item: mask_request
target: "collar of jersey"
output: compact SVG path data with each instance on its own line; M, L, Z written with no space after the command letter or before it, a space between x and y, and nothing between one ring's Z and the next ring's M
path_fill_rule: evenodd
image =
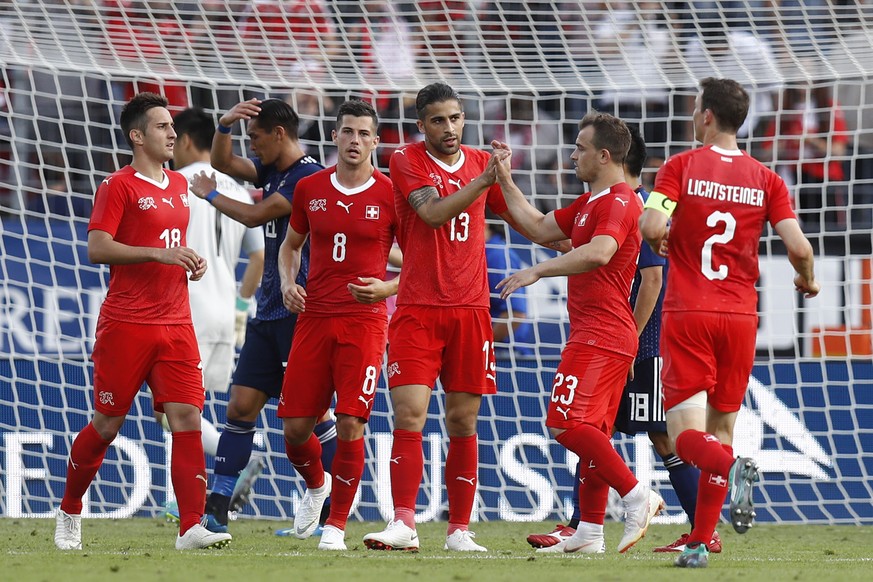
M425 153L439 166L443 169L450 173L454 173L462 167L465 161L465 155L463 149L460 149L460 158L454 165L450 165L446 164L434 156L425 148Z
M372 175L364 184L354 188L348 188L340 184L336 176L336 172L332 172L330 176L331 183L336 190L345 195L351 196L366 190L375 183L375 179Z

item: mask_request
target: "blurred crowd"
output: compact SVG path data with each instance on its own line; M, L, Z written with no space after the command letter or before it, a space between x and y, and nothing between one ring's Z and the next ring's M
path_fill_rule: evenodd
M25 22L32 51L46 50L41 38L85 39L90 54L64 57L92 59L93 74L83 74L81 61L69 70L7 64L0 75L0 210L26 209L87 217L94 188L100 177L123 163L124 142L114 131L119 106L134 93L149 90L165 94L176 111L195 104L211 111L224 111L244 97L285 97L301 115L301 141L326 163L331 163L330 131L337 106L351 94L373 99L382 119L378 166L386 171L388 158L399 145L420 139L415 122L414 91L439 75L454 83L468 99L466 142L481 146L496 138L511 143L518 184L546 211L559 206L581 190L568 167L577 120L592 107L640 125L649 147L650 171L643 176L650 186L655 171L667 156L690 145L689 120L697 80L710 75L735 78L749 88L754 104L740 137L751 154L775 166L792 187L801 220L808 232L848 232L873 227L873 86L869 77L838 71L850 46L870 56L871 35L866 27L873 10L867 2L826 0L653 2L567 2L327 0L0 0L0 39L10 39Z

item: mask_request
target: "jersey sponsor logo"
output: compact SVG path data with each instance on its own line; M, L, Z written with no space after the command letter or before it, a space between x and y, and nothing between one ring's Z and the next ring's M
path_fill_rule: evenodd
M314 199L310 201L309 208L309 212L313 212L321 210L322 211L326 211L326 199Z
M628 206L627 205L629 201L621 199L622 198L616 197L615 196L615 200L619 202L624 206Z
M431 172L429 176L437 187L441 190L445 189L444 188L444 186L441 175Z
M380 216L380 210L379 206L373 205L367 205L365 209L365 218L372 220L378 220Z
M108 405L115 406L114 401L114 393L107 391L100 391L98 395L98 399L102 405Z
M138 200L138 204L140 209L144 211L154 208L154 210L158 208L154 198L150 197L143 197Z
M475 477L471 478L467 478L462 476L456 476L456 480L461 481L468 483L473 486L475 486Z
M350 209L353 204L353 202L348 203L347 205L345 204L341 201L337 200L336 202L337 206L339 206L343 208L347 213L348 214L350 214Z
M449 178L448 180L449 184L455 185L458 189L462 189L462 182L460 179L456 180Z
M390 363L387 369L388 377L391 378L396 375L400 375L401 373L399 366L399 362Z
M169 205L171 208L175 208L174 205L172 195L169 199L165 198L162 197L161 199L164 203Z
M183 193L181 195L180 193L180 198L184 206L185 207L189 207L189 202L187 194Z

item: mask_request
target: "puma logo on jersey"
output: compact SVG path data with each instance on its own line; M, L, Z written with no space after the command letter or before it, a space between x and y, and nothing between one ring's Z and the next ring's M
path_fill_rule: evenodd
M355 477L352 477L348 479L346 479L336 474L333 478L343 483L348 486L351 486L354 481L355 481Z
M470 484L471 485L475 486L475 477L473 478L466 478L462 476L458 476L457 475L456 480L466 482Z
M206 484L208 484L207 478L203 475L199 474L197 476L196 474L196 479L200 479L201 480Z
M449 178L448 181L451 184L455 185L458 189L462 189L462 183L460 179L456 180Z
M628 203L629 202L618 197L615 197L615 200L621 203L622 203L623 206L627 206Z
M497 382L496 381L496 379L494 375L490 373L486 373L486 379Z
M103 180L102 184L109 184L109 183L113 177L114 176L109 176Z
M359 400L364 403L365 407L369 409L370 406L374 398L366 399L362 396L359 395L358 400Z
M337 200L337 205L343 208L344 208L348 215L349 213L350 215L350 209L353 204L353 202L348 203L348 205L345 204L341 201Z
M172 208L174 208L174 205L172 197L168 198L170 199L165 198L161 198L162 201L167 204Z
M405 156L405 153L406 147L395 150L395 153L400 154Z
M568 415L570 411L569 409L562 409L559 405L558 407L557 405L556 410L564 416L565 420L568 420Z

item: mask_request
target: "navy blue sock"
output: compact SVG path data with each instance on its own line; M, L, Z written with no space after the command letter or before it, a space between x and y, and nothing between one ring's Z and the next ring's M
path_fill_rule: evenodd
M215 459L214 473L215 477L212 492L219 495L230 497L240 472L244 469L250 458L253 447L253 441L256 423L232 420L228 420L221 434Z
M688 516L689 522L693 528L694 522L700 472L696 467L685 463L674 453L662 458L662 461L669 474L669 478L680 503L683 509Z
M577 463L572 499L574 510L573 514L568 526L575 529L578 528L581 516L579 493L579 484L581 467L580 463Z
M316 425L313 432L320 441L322 448L321 460L325 471L331 472L332 463L337 449L337 438L336 423L332 418Z

